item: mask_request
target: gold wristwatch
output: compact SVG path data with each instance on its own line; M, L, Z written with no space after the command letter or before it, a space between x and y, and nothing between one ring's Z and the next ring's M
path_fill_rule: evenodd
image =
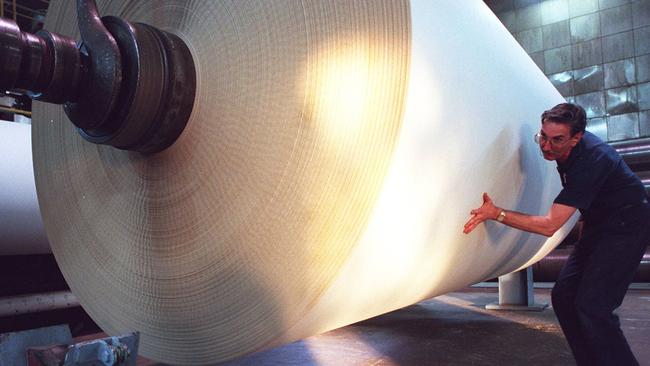
M506 211L503 209L502 209L496 219L497 221L502 222L503 222L506 216Z

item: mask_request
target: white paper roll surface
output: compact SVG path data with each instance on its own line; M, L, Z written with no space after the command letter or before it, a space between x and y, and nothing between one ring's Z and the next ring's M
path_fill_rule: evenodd
M544 257L566 236L575 223L576 215L551 238L523 232L489 221L467 236L461 232L470 210L481 205L483 192L489 192L498 206L533 214L545 214L561 187L554 163L544 161L532 137L539 129L541 112L564 100L484 3L469 1L411 1L411 18L413 30L412 59L405 114L400 137L387 178L368 227L336 281L313 310L296 327L315 328L324 331L411 304L528 266Z

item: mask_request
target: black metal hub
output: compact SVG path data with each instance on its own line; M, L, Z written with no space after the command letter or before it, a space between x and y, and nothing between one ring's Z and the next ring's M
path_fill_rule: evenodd
M113 16L100 18L94 1L78 0L77 7L79 26L82 40L78 43L71 39L51 32L40 31L35 35L21 32L13 21L0 18L0 90L26 90L33 99L64 105L65 112L85 139L94 143L111 145L117 148L147 153L159 152L170 146L181 134L191 114L195 96L196 76L192 55L182 40L175 35L144 24L133 24Z

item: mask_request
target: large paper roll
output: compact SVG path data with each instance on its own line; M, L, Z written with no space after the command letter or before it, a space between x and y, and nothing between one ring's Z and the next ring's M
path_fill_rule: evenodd
M38 206L32 161L31 138L31 129L29 125L0 120L0 255L16 255L49 253L50 250Z
M567 226L550 239L489 223L467 236L461 233L469 211L480 204L482 191L489 191L499 205L531 213L546 212L560 187L552 165L542 159L533 140L542 111L563 100L487 7L480 1L235 1L100 1L100 12L151 24L180 36L192 51L198 75L196 102L187 128L172 147L151 157L88 143L80 138L59 107L36 105L33 141L37 189L47 233L63 273L85 310L111 335L136 330L142 333L141 351L145 356L175 364L204 364L222 361L348 324L523 267L547 254L567 232ZM46 28L67 35L75 35L74 6L70 1L51 2Z

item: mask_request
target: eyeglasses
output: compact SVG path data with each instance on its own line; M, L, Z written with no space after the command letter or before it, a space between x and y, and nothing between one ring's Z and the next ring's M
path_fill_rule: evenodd
M537 144L542 145L547 142L549 142L550 143L552 148L560 148L566 144L571 139L566 139L566 140L561 136L553 137L555 138L550 138L540 132L539 132L534 135L534 140Z

